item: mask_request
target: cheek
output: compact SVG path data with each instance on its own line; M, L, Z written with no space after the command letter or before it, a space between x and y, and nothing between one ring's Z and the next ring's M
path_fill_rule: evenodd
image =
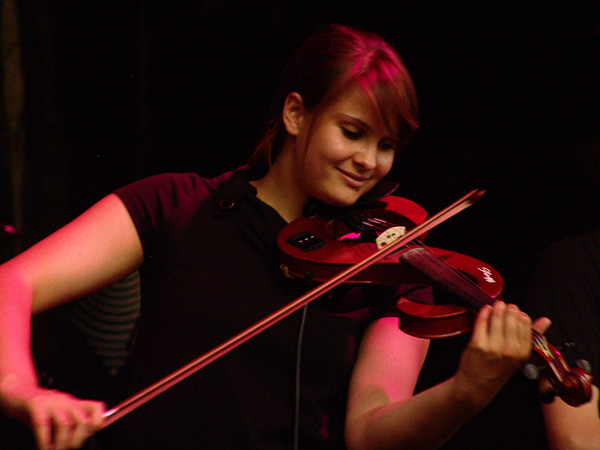
M305 153L305 164L308 170L317 170L325 168L327 163L337 163L348 157L347 153L347 149L343 146L339 140L326 133L319 133L317 129L313 135L312 135Z
M380 155L378 162L378 171L381 177L382 177L388 174L392 168L395 156L394 152L387 152Z

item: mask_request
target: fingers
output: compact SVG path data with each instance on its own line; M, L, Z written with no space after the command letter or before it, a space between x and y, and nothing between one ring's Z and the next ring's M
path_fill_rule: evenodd
M515 305L497 301L493 305L482 308L476 318L473 330L472 344L480 350L493 356L511 359L523 359L528 357L531 347L531 319Z
M32 430L33 428L37 448L40 450L51 450L54 448L53 443L54 442L52 430L53 430L52 422L49 416L42 412L36 413L35 410L32 414Z
M497 301L492 305L487 305L480 310L475 319L472 336L467 347L461 356L461 360L455 381L463 387L475 404L484 405L491 400L525 360L529 357L532 345L532 336L531 319L516 306Z
M102 415L105 409L104 403L99 402L86 401L81 403L82 409L74 412L77 425L73 431L71 437L71 441L76 448L81 447L90 436L100 429L102 422Z
M485 305L485 306L481 308L479 312L476 316L473 326L472 335L471 341L481 342L485 342L487 339L488 330L493 308L489 305Z
M531 349L532 339L531 319L514 304L507 304L505 308L504 321L499 326L504 326L503 333L504 345L517 357L528 357Z
M50 401L46 398L33 403L31 409L31 419L37 446L39 450L63 450L80 448L90 436L101 428L102 422L102 415L106 407L102 402L82 401L67 394L57 393Z
M545 317L540 317L533 322L533 329L540 333L544 334L549 328L551 325L551 320Z
M68 412L62 410L53 411L54 419L54 448L57 450L66 450L70 448L77 448L76 444L73 440L73 434L76 428L76 423Z

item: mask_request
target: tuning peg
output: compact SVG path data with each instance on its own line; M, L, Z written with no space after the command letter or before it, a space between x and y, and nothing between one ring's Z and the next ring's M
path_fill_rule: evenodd
M525 376L526 377L531 380L535 380L539 379L540 375L540 368L538 368L535 364L531 363L528 363L523 366L522 371L522 372Z
M583 359L580 359L575 362L575 365L589 374L591 374L591 369L592 371L591 365L588 361Z

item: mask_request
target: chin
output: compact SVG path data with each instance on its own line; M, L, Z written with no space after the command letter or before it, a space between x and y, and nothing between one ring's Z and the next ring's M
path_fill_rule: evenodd
M313 193L312 197L326 204L337 207L346 207L351 206L357 202L360 198L363 195L370 190L374 186L363 186L359 189L353 188L345 184L339 184L334 186L325 186L320 189L316 189Z
M355 192L351 195L341 196L330 197L332 196L324 196L321 198L319 200L329 205L337 207L346 207L351 206L358 201L362 193Z

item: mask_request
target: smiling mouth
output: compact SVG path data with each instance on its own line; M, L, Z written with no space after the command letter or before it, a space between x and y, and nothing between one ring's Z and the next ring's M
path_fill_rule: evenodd
M360 176L350 173L338 168L338 170L342 175L346 183L351 187L355 189L359 189L365 185L369 178L368 177Z

